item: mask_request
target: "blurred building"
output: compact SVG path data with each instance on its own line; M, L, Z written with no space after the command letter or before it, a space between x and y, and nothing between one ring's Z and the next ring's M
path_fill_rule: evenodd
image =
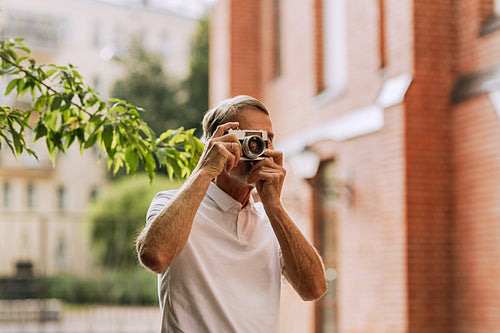
M145 47L162 55L165 60L165 70L172 77L183 78L188 74L191 40L197 25L197 19L150 4L146 1L118 1L110 2L91 0L2 0L0 4L0 19L1 35L11 37L23 37L38 63L49 63L63 65L70 63L76 66L85 79L105 97L116 79L124 75L124 69L117 60L124 59L131 37L139 38ZM14 158L7 146L1 145L0 158L0 276L15 274L16 263L32 263L35 274L75 273L84 274L93 266L85 226L83 219L89 204L106 183L106 162L98 163L98 153L89 149L81 157L78 149L71 149L64 155L59 155L54 169L45 151L44 142L34 147L41 154L39 163L28 157ZM2 103L23 107L24 100L19 101L1 96ZM5 87L5 80L0 86Z
M301 302L286 285L283 291L282 332L362 332L461 333L498 332L500 325L500 181L500 0L431 1L389 0L368 1L352 0L263 0L259 1L219 0L213 10L211 34L211 103L238 94L248 94L262 99L271 110L278 148L284 151L289 172L284 198L300 228L308 234L322 254L329 283L328 295L315 304Z

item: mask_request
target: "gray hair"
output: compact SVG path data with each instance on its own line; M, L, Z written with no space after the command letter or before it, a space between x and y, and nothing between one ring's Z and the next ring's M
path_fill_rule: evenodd
M203 129L203 136L207 139L214 134L218 126L234 119L234 118L239 111L250 108L258 109L269 115L269 112L266 106L259 100L253 97L245 95L239 95L221 102L207 111L204 116L202 123Z

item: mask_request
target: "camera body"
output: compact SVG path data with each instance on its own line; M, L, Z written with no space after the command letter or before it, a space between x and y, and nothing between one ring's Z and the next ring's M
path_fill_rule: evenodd
M264 159L263 154L265 149L269 148L269 141L267 131L261 130L250 130L230 129L227 134L234 134L241 144L243 155L239 160L246 161L256 161Z

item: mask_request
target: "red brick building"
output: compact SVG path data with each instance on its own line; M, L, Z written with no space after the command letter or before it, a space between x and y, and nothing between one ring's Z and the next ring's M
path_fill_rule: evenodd
M286 153L288 176L284 199L298 224L314 241L324 258L329 282L329 293L315 305L302 302L286 286L283 291L282 332L334 332L483 333L500 332L500 17L500 0L222 0L213 7L211 37L211 103L239 94L249 94L263 100L271 110L278 147Z

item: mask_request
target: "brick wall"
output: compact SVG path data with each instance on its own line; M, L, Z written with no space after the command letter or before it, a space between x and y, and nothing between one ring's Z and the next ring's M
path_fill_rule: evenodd
M354 200L351 206L341 201L337 211L339 265L338 290L339 332L469 333L498 332L500 325L500 290L498 282L500 275L500 227L500 121L483 86L483 92L473 98L451 102L457 79L500 65L500 30L484 34L484 26L491 18L493 0L422 0L347 1L348 65L348 84L344 93L333 99L322 100L317 96L322 84L321 74L320 0L281 0L281 76L273 77L273 0L227 0L218 2L215 12L223 10L231 18L221 22L220 12L214 24L218 42L227 34L231 35L230 64L219 62L212 69L212 74L230 72L230 88L224 94L246 93L261 98L269 107L279 143L306 129L312 129L359 109L375 104L381 88L389 79L404 73L412 74L412 81L403 102L384 109L384 126L380 131L338 142L327 140L315 142L312 147L322 159L336 161L335 178L352 181ZM291 214L301 229L311 238L314 234L314 188L294 174L293 166L287 163L288 173L284 196L292 202ZM315 332L314 306L300 301L288 286L283 291L282 332ZM381 44L385 47L386 67L380 70ZM235 43L256 45L253 49L243 52ZM384 4L384 23L379 22L380 3ZM233 30L222 32L219 26L228 22ZM385 32L384 44L380 43L380 29L383 24ZM210 96L223 96L222 89L215 89Z
M343 179L352 176L355 198L351 209L343 202L339 208L339 326L342 332L405 332L407 327L406 264L404 211L405 207L404 154L404 107L394 107L385 111L384 131L342 143L320 142L315 147L323 159L335 158L338 165L338 178ZM263 0L255 7L260 7L260 77L261 97L271 110L274 128L279 140L284 141L291 135L374 103L384 79L379 67L379 33L372 27L379 27L377 4L347 1L349 15L348 30L352 37L349 47L349 83L345 94L340 98L322 104L317 101L319 57L316 19L319 15L316 1L281 1L282 36L282 75L273 78L272 0ZM282 306L282 332L313 332L315 325L313 314L314 305L303 302L285 285ZM299 182L289 167L288 180L285 189L285 198L295 198L289 212L303 231L312 238L312 211L299 213L294 210L301 206L296 201L310 202L312 189L307 182ZM387 75L397 75L405 71L411 54L408 50L393 52L394 44L408 44L411 39L408 20L390 12L387 17L398 17L397 29L408 34L388 37L388 59L397 64L386 71ZM408 4L388 3L389 10L409 15ZM231 10L240 13L239 6L251 12L246 1L231 1ZM231 90L246 93L243 80L237 82L231 79ZM255 62L240 58L240 66L246 67ZM245 75L245 79L258 79L256 75ZM239 27L233 34L240 34L243 28ZM312 209L310 204L304 204L305 209Z
M498 285L500 274L500 229L498 225L500 218L500 155L500 122L486 97L480 97L461 104L454 109L453 125L456 173L455 227L454 231L455 249L454 267L455 277L455 303L454 307L455 319L455 333L476 333L497 332L500 326L500 289Z
M452 212L451 208L452 200L451 184L452 180L450 121L450 105L449 101L454 81L455 34L453 1L446 0L438 1L414 1L414 63L415 73L414 80L405 100L406 110L406 153L408 269L409 332L452 332L451 322L452 318L451 249Z
M453 110L452 125L455 173L455 181L454 185L455 195L454 210L455 214L454 241L454 312L455 316L454 333L482 333L498 331L500 326L500 291L498 284L500 273L499 245L500 233L498 222L500 218L500 121L487 95L483 94L456 104ZM457 9L458 16L457 29L461 34L460 56L458 60L458 67L461 74L470 74L497 66L500 62L500 31L497 30L485 35L479 34L486 17L491 19L492 1L468 1L461 2Z

